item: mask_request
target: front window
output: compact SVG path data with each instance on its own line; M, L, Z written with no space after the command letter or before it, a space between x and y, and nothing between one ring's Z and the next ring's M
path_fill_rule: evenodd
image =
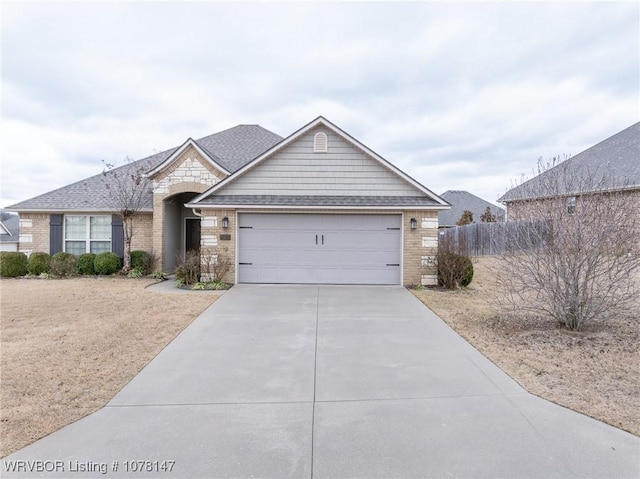
M67 215L64 222L65 234L65 251L77 256L86 253L92 253L96 254L111 251L111 216L83 216Z
M574 196L567 198L567 211L570 215L571 214L575 213L576 203L576 197Z

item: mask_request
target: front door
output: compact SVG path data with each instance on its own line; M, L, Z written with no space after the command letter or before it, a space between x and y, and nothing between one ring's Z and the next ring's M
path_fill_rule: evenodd
M199 218L187 218L185 228L185 252L196 251L200 251L201 229L201 223Z

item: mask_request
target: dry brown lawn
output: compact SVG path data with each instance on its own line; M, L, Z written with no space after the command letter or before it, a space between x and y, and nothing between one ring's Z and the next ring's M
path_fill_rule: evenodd
M0 279L0 458L101 408L181 331L218 297L210 292L163 294L145 290L152 280L115 278L77 278L68 280ZM640 392L640 329L637 317L595 324L584 332L572 333L531 318L517 322L500 316L492 300L493 281L486 264L493 260L482 259L475 264L476 275L470 287L457 291L429 290L413 293L454 329L530 392L628 431L640 436L640 413L638 407Z
M496 293L491 268L499 267L496 259L482 258L474 263L475 276L468 288L455 291L432 289L413 292L417 297L474 346L531 393L640 436L640 410L638 403L640 396L640 317L617 318L592 324L580 333L558 328L553 322L532 318L510 318L502 315L492 299Z
M155 293L144 289L155 280L110 278L78 278L63 280L19 279L0 279L0 458L101 408L181 331L218 297L210 292L187 292L180 294Z

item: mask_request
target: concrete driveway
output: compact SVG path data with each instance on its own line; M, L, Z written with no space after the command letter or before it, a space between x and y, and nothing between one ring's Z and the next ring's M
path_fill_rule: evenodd
M401 287L238 285L221 297L164 350L103 409L39 441L3 460L1 477L31 477L31 473L7 474L7 468L43 469L46 477L262 477L266 478L519 477L640 477L640 438L528 394Z

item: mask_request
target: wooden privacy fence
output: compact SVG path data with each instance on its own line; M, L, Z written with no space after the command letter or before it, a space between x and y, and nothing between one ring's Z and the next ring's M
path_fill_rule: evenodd
M534 221L519 221L484 223L475 223L458 227L439 230L439 246L442 250L469 256L488 256L501 254L507 252L524 251L540 247L550 236L549 222L541 220Z

